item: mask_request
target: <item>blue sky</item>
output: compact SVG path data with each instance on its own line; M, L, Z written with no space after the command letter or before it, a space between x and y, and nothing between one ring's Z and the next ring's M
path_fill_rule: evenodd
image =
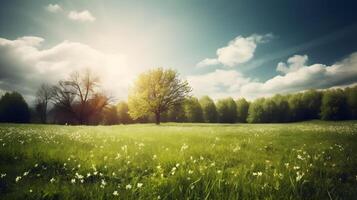
M355 1L331 1L327 0L305 1L290 1L278 0L274 1L192 0L99 1L93 0L23 1L1 1L0 12L0 90L18 90L30 100L41 82L54 83L76 69L91 68L102 77L103 88L118 99L126 99L129 88L138 74L153 67L164 67L177 69L183 78L189 80L195 96L210 95L216 99L228 96L252 99L277 93L285 93L302 91L310 88L321 89L344 86L357 83L357 37L357 18Z

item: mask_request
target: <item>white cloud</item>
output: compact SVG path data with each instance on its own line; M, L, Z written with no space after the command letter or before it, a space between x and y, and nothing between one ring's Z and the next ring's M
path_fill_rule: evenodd
M221 63L216 59L207 58L201 61L197 64L197 67L204 67L213 65L217 65Z
M306 55L302 56L296 55L288 59L287 63L279 63L276 70L283 72L283 75L278 75L266 81L261 82L244 76L240 73L234 70L217 70L207 74L188 77L188 81L192 85L195 94L199 96L206 94L216 98L227 96L231 96L235 98L244 96L249 99L253 99L259 97L270 96L279 93L286 93L297 92L313 88L314 89L324 89L332 87L341 86L357 83L357 52L352 54L345 59L330 66L319 64L306 65L308 58Z
M191 76L187 76L187 80L193 89L194 94L198 96L209 95L213 98L218 99L216 98L221 98L229 96L235 96L236 90L246 84L250 82L250 79L245 77L240 73L234 70L224 70L218 69L213 72L201 75Z
M87 45L75 42L65 41L47 49L41 49L41 45L44 41L44 38L34 37L23 37L15 40L8 40L0 37L0 71L0 89L5 90L15 90L20 92L27 97L34 95L40 84L44 82L51 83L55 83L59 80L67 77L73 70L82 70L88 67L102 79L102 87L112 95L117 98L126 99L128 91L129 85L141 70L128 66L126 56L122 55L104 53Z
M60 5L56 4L50 4L46 6L45 9L49 12L56 13L62 11L62 7Z
M92 22L96 20L96 18L87 10L83 10L85 11L79 11L81 12L76 11L72 11L68 14L68 18L75 21L86 22Z
M306 55L294 55L294 56L288 59L287 62L288 63L280 62L279 62L277 67L277 71L279 71L285 74L290 73L288 72L293 72L298 70L305 65L308 60L308 56Z
M197 64L198 67L221 64L231 67L247 62L253 58L255 50L256 50L257 44L267 42L274 36L271 34L262 35L254 34L248 37L238 36L233 40L229 42L227 46L218 49L216 53L218 58L207 58Z

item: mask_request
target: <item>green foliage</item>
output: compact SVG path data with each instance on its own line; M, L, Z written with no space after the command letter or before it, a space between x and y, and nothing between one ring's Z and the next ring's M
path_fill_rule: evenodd
M186 120L188 122L202 122L204 121L203 116L203 112L200 104L197 98L193 97L190 97L186 99L184 103L184 108Z
M264 117L264 109L263 107L265 100L264 98L259 98L250 104L248 112L248 116L247 121L250 123L259 123L264 122L265 118Z
M346 119L348 118L348 114L347 99L345 94L343 90L339 89L335 90L329 90L325 92L324 92L322 100L321 113L321 119L326 120L341 120Z
M236 100L237 110L237 122L239 122L243 123L247 122L248 113L249 107L249 102L248 102L243 98Z
M274 116L272 116L272 121L275 122L286 122L290 121L291 117L290 114L291 114L288 101L288 97L287 96L283 96L278 94L279 95L275 95L272 99L273 102L275 103L276 109L274 112Z
M290 114L290 120L293 121L302 121L304 118L305 111L304 110L304 105L305 107L302 97L303 97L302 93L299 93L295 94L289 95L288 102L289 102Z
M340 122L327 122L316 121L305 123L273 124L243 124L235 125L203 124L182 124L166 123L161 126L145 124L110 126L69 126L0 124L0 199L109 199L215 199L357 199L357 185L356 174L357 158L355 154L357 150L357 130L356 121Z
M133 119L137 119L144 116L148 116L150 113L155 114L156 122L158 125L160 122L161 113L165 112L174 105L181 104L191 90L187 82L179 79L179 75L176 71L169 69L158 68L156 69L150 70L140 75L136 81L134 87L130 92L128 100L129 108L129 114Z
M202 108L203 114L204 122L209 123L216 123L218 118L217 113L216 107L214 101L208 96L204 96L200 98L199 102Z
M128 104L126 102L122 101L123 102L119 102L117 106L117 111L118 119L119 123L125 124L132 123L133 121L129 115L129 111Z
M178 104L173 106L168 110L166 116L167 114L167 120L165 121L172 122L184 122L186 121L186 117L184 107L182 104Z
M350 119L357 119L357 86L356 86L352 88L348 88L344 91L346 91L347 98L347 102L349 111Z
M119 123L119 119L118 115L117 106L116 106L110 105L112 106L109 106L104 110L103 115L103 121L102 123L106 125L112 125L117 124Z
M302 99L304 107L305 117L304 115L304 120L317 119L319 119L320 118L319 113L320 115L320 110L322 98L322 92L319 92L315 90L308 90L302 94Z
M217 104L218 120L221 123L235 123L237 119L237 107L235 102L230 96L229 98L218 100Z
M0 102L0 122L24 123L28 123L30 120L30 111L28 106L22 95L16 92L10 92L12 93L7 92L1 97Z
M276 95L270 98L261 98L256 100L251 103L248 112L248 116L247 121L251 123L273 123L282 122L301 121L306 120L319 119L320 110L321 106L322 95L327 92L319 92L315 90L308 90L308 91L300 93L285 95Z

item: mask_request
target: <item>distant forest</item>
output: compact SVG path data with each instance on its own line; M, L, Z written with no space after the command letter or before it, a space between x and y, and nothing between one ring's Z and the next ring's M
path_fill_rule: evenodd
M250 102L242 98L236 100L230 97L214 101L208 96L204 96L200 98L189 96L185 96L183 102L171 106L166 110L162 112L160 118L161 122L225 123L276 123L293 122L317 119L326 120L348 120L357 119L357 86L349 88L341 89L331 89L319 91L315 90L310 90L303 92L293 94L283 95L278 94L272 97L266 98L260 98ZM60 81L56 86L42 85L37 92L35 106L30 108L20 93L14 92L8 92L3 95L0 100L0 122L19 123L40 123L63 124L81 124L96 125L101 124L106 125L140 123L150 123L155 122L155 114L150 114L139 118L133 119L130 114L130 107L126 101L115 102L109 97L104 94L97 85L100 82L89 72L81 74L75 73L71 75L69 79Z

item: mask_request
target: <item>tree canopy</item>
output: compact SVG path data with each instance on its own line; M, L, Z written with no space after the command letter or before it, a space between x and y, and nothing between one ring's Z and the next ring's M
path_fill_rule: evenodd
M216 123L218 118L217 111L217 109L213 100L208 96L204 96L200 98L199 102L201 106L203 114L204 122L209 123Z
M119 123L124 124L128 124L132 122L131 116L130 118L128 111L129 112L128 104L126 102L122 101L117 104L117 111Z
M224 123L235 123L237 118L237 109L235 101L234 102L233 98L229 97L229 98L222 99L217 102L217 106L218 118L219 122Z
M175 105L183 103L185 99L191 91L191 89L187 82L179 79L179 74L175 71L171 69L156 68L140 74L129 94L128 102L129 106L129 114L133 119L137 119L144 116L147 116L151 113L155 115L156 124L160 124L161 118L161 114L165 112Z
M0 122L22 123L26 123L30 121L30 111L28 105L21 94L16 92L7 92L1 97L0 102Z
M338 90L330 90L325 92L322 99L321 112L321 118L324 120L340 120L347 119L348 117L348 113L347 100L346 96L342 90L340 89L336 89Z
M109 97L101 91L99 86L100 82L99 78L89 70L86 70L82 72L77 71L73 72L67 79L59 81L59 83L52 88L52 101L54 105L54 110L56 114L56 119L60 123L69 123L90 124L94 124L98 123L101 119L101 113L108 104L109 102Z
M247 122L247 118L248 114L249 104L246 100L247 99L241 98L236 101L237 109L237 122L239 122L243 123Z
M186 121L189 122L202 122L204 121L203 116L203 114L201 106L197 98L193 97L189 97L191 98L187 98L184 104L184 108L186 117Z
M38 90L37 89L35 107L36 111L38 114L42 123L47 123L47 118L48 106L53 96L52 88L50 85L46 84L42 84Z

